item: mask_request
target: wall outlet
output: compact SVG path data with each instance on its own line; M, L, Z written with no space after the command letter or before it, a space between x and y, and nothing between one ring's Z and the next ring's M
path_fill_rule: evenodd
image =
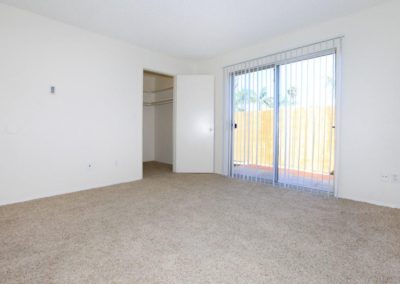
M390 182L390 178L389 174L386 173L382 173L381 176L381 182L387 183Z

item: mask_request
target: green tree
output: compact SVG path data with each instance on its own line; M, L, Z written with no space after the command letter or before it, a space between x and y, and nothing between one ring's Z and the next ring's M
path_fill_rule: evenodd
M274 100L273 96L269 96L266 88L264 87L263 87L260 93L260 97L259 98L261 106L261 109L266 108L273 108L274 106Z
M236 111L245 111L248 105L257 103L257 97L256 93L252 90L247 89L243 89L238 91L234 94L234 106Z

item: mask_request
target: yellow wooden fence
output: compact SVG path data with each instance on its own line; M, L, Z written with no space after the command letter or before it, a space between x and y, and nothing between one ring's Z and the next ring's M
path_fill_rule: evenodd
M295 107L289 108L281 107L279 118L279 159L280 167L284 167L290 169L298 169L302 171L328 174L333 170L334 160L334 146L335 136L333 127L335 119L334 114L334 109L331 107ZM274 110L270 110L247 112L236 112L234 117L237 127L234 131L234 160L236 164L254 165L268 167L272 167L273 163L273 140Z

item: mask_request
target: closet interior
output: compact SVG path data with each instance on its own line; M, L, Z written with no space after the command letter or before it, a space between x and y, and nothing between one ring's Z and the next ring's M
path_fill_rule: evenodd
M172 165L173 161L173 103L174 81L173 77L167 75L146 71L144 71L143 78L143 162L146 164L163 164Z

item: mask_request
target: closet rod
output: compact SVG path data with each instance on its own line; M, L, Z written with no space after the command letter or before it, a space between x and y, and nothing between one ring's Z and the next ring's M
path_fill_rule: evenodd
M162 105L167 104L173 103L173 99L166 99L168 100L164 100L152 102L144 102L143 105L146 106Z
M173 90L173 87L168 87L170 88L159 89L161 90L149 91L143 91L143 93L151 94L152 93L157 93L166 91L171 90Z

